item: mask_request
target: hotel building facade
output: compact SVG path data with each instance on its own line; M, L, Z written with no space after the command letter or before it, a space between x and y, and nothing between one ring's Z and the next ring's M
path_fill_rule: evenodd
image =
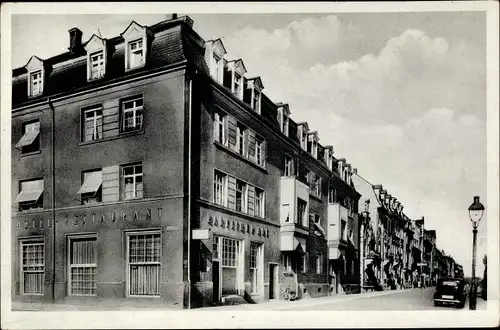
M69 30L69 51L45 60L33 56L25 66L12 71L12 295L14 300L94 304L102 299L120 303L187 308L223 303L229 297L240 297L251 303L280 298L284 288L291 287L301 298L340 294L359 281L359 228L358 203L361 195L355 189L351 176L356 172L346 160L334 156L333 147L319 144L319 133L309 128L308 123L293 122L289 104L271 101L265 94L261 77L247 77L243 60L227 60L226 49L220 39L205 41L195 32L190 17L173 17L148 27L133 22L117 37L106 39L94 35L82 43L82 32L76 28Z

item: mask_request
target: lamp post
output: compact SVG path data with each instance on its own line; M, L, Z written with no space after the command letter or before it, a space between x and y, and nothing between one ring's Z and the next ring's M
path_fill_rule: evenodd
M469 216L472 223L473 229L473 245L472 268L472 281L470 289L469 298L469 310L476 310L477 294L477 290L475 274L476 258L476 248L477 228L480 221L483 215L485 207L479 202L480 196L474 196L473 203L468 208L469 212Z
M369 223L369 213L368 209L370 201L368 198L365 202L365 208L362 214L360 233L360 293L363 293L364 279L365 252L366 251L365 246L365 235L366 229Z

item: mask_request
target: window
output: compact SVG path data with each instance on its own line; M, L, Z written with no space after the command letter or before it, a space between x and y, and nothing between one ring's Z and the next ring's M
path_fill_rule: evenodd
M346 240L346 221L342 220L341 221L341 239Z
M222 79L222 58L216 54L214 52L213 57L213 67L214 77L215 77L217 81L221 83Z
M246 156L246 149L245 151L246 145L245 139L246 131L245 133L246 129L242 126L243 125L237 124L236 143L236 148L237 152L241 155Z
M255 188L255 215L259 217L264 218L265 217L264 206L264 191L258 188Z
M292 261L291 256L287 254L283 254L283 266L284 272L288 272L291 273L292 271Z
M261 111L261 92L257 90L254 87L252 103L252 108L258 113L262 112Z
M227 193L226 186L227 180L227 175L217 171L215 171L214 176L214 203L224 206L227 206L227 197L226 199Z
M319 198L321 198L321 178L319 175L312 173L311 172L310 178L311 176L310 185L310 190L313 195Z
M246 212L247 210L247 184L237 179L236 183L236 201L235 203L236 211L242 212Z
M306 167L304 167L301 172L301 179L306 182L310 185L311 175L311 171Z
M236 96L241 97L242 93L242 76L239 74L235 72L234 75L234 79L233 92Z
M131 296L159 296L161 259L161 236L159 232L145 232L143 233L132 233L128 235L128 294Z
M289 130L289 116L287 114L283 114L283 134L284 132L285 136L288 136Z
M19 210L24 211L32 209L39 209L43 208L43 199L44 183L43 179L37 179L33 180L20 181L20 192L16 198L15 203L19 203Z
M128 43L129 69L140 67L144 65L144 56L143 39L141 38L142 39L135 40Z
M93 171L83 172L83 181L81 186L78 192L81 196L82 205L102 202L102 188L101 190L102 182L102 170L95 170Z
M318 253L317 257L316 255L316 274L322 274L324 273L323 266L323 255L321 253Z
M255 161L258 165L263 166L264 166L264 158L265 158L263 149L264 141L261 137L256 136L255 149Z
M90 55L90 62L91 67L90 69L91 79L97 79L103 77L105 73L105 67L104 54L103 50L100 50Z
M260 243L251 242L250 247L250 266L251 288L251 294L258 294L261 290L260 283L263 278L262 267L263 259L262 261L263 256L262 255L263 245Z
M337 192L335 188L334 187L330 187L329 190L329 203L336 203L337 201Z
M41 70L30 73L30 96L35 96L41 94L43 89L42 72Z
M103 136L103 121L102 106L100 105L90 109L84 110L84 141L91 141L101 139Z
M222 295L233 294L237 294L242 286L244 285L242 280L243 278L242 265L241 261L243 257L243 251L241 241L224 237L220 237L218 240L218 254L221 259L220 268L221 266L221 287Z
M68 257L69 261L68 283L70 295L96 295L97 278L97 237L73 237L69 239Z
M294 159L291 157L287 155L285 155L285 176L293 176L294 174Z
M226 120L226 116L218 112L215 112L214 117L214 140L224 145L228 144L227 143L225 125Z
M122 126L122 131L126 132L131 131L139 130L142 128L143 118L143 100L142 96L137 98L133 99L122 102L122 119L123 117Z
M130 199L143 198L143 172L142 165L140 164L138 165L134 165L124 166L123 169L124 194L123 196L126 200Z
M23 135L21 139L18 142L15 147L21 150L21 154L25 154L38 151L40 150L40 120L24 123L22 127Z
M31 240L24 240L20 242L21 262L21 277L20 275L21 284L20 289L23 294L44 294L44 275L45 257L44 243L43 239L33 239Z
M302 273L305 274L308 272L308 254L306 253L301 255L302 267Z
M303 200L298 198L297 201L297 216L296 221L295 223L303 226L306 227L308 226L307 222L308 222L306 215L307 202L303 201Z

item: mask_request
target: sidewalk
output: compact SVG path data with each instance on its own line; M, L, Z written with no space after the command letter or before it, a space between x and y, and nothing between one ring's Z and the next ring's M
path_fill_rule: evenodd
M182 307L171 306L165 305L152 307L144 306L138 306L132 303L106 300L96 302L94 306L71 303L51 303L29 302L12 302L11 309L14 311L183 311ZM358 294L327 296L315 298L310 298L293 301L273 300L256 304L248 304L204 307L193 310L208 311L246 310L285 310L290 308L314 306L329 303L346 301L370 297L387 295L416 289L404 289L402 290L391 290Z
M420 289L412 289L387 290L385 291L370 292L359 294L337 295L303 299L292 301L285 301L276 299L256 304L249 304L233 305L210 307L204 307L196 310L213 311L238 310L282 310L293 309L299 307L310 307L327 303L337 303L365 298L381 296L416 290L422 290Z

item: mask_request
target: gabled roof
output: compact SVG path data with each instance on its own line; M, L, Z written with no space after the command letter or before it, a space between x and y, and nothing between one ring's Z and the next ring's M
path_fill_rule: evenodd
M254 86L259 90L263 90L264 88L262 81L260 77L253 77L255 78L251 78L247 79L247 83L249 86L250 87L254 87Z
M38 57L34 55L28 60L28 61L24 67L25 68L26 68L29 72L30 68L35 69L37 69L43 66L44 62L43 60Z
M233 67L236 71L237 70L239 69L243 74L247 72L247 70L242 60L241 59L237 59L237 60L228 61L227 64L228 67L232 69Z
M87 52L96 49L103 47L105 47L106 43L106 39L100 37L95 34L93 34L89 40L87 42L84 47L84 48Z
M126 39L130 37L131 34L132 36L134 32L137 33L146 33L151 35L151 31L145 26L143 26L134 21L132 21L127 27L120 35L122 38Z
M219 37L218 39L205 41L207 42L205 43L211 43L213 48L217 50L216 53L224 55L227 54L226 48L225 47L221 39Z
M309 127L307 122L301 122L297 123L297 126L301 126L305 128L307 132L308 130L309 132Z
M204 58L203 41L199 35L190 27L191 20L186 16L171 20L162 21L148 28L154 35L150 48L150 58L144 67L131 73L124 72L124 48L117 45L123 44L124 40L121 35L106 40L108 59L108 66L106 70L106 76L102 79L89 82L87 78L87 66L85 52L81 54L76 54L66 51L43 61L35 56L30 59L43 62L46 68L46 82L44 88L44 94L30 99L27 94L27 66L14 69L12 73L12 103L13 109L20 105L35 103L45 97L55 95L63 95L107 84L110 80L123 79L130 75L138 74L142 72L177 64L186 61L193 63L201 72L209 72Z

